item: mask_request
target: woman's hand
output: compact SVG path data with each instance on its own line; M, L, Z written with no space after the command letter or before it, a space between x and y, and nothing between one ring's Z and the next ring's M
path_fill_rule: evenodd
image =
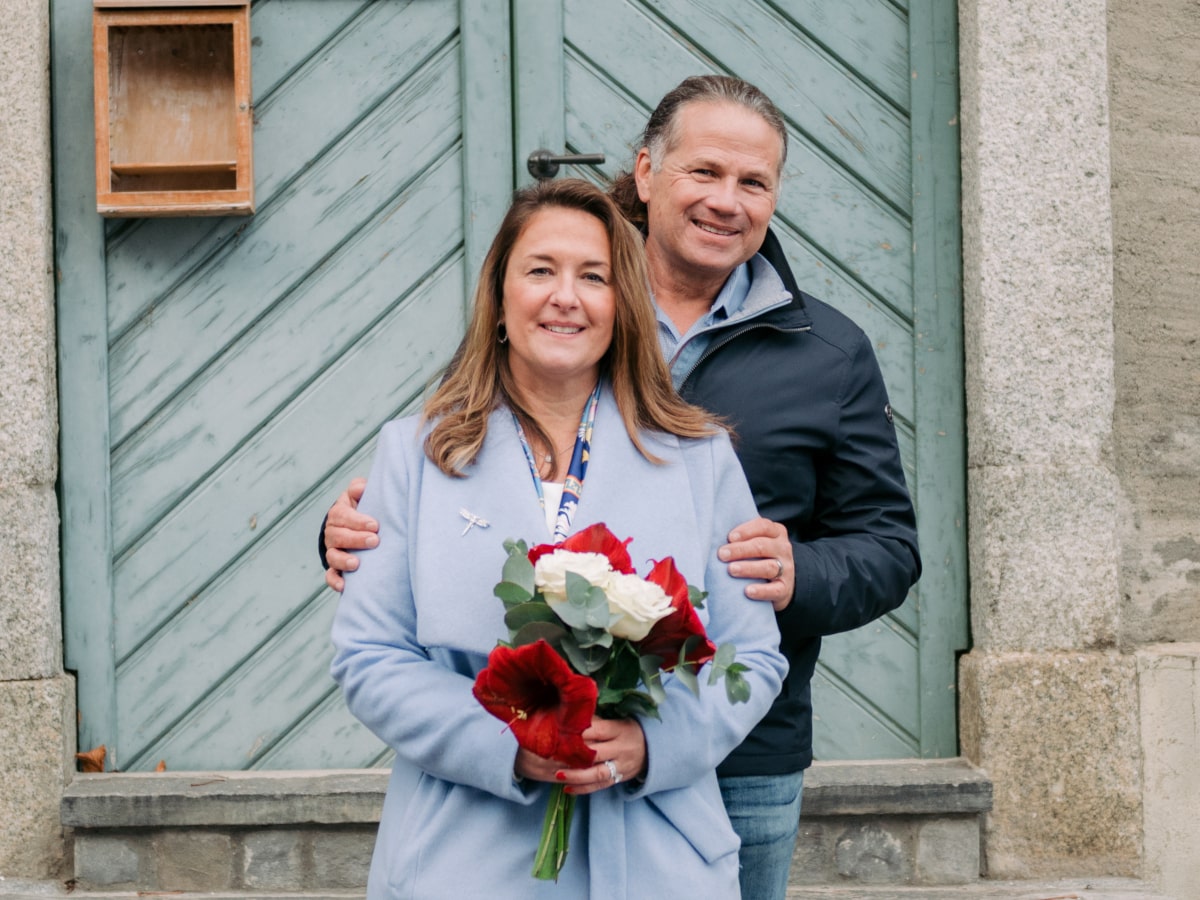
M370 549L378 545L378 523L373 519L356 511L366 485L365 478L355 478L335 502L328 513L323 534L326 550L326 561L329 566L325 573L326 584L339 593L344 589L343 573L358 568L358 560L354 554L345 551Z
M575 769L564 768L562 764L554 760L540 757L523 748L519 748L514 765L514 772L519 777L537 781L561 784L567 787L569 793L578 795L589 794L644 775L646 760L645 736L636 720L608 720L594 717L591 725L582 735L588 746L596 752L596 762L591 766ZM611 760L620 780L614 781L612 771L608 765Z
M564 769L560 767L554 772L553 781L566 785L568 794L583 795L593 793L644 776L647 762L645 737L640 724L634 719L608 720L594 717L591 726L581 734L584 740L596 753L596 762L590 766L578 769Z
M781 524L760 517L738 526L729 534L728 543L718 549L718 558L729 564L729 572L733 577L756 580L745 588L745 595L750 599L771 602L776 612L784 610L792 601L795 584L795 571L791 543L785 527Z

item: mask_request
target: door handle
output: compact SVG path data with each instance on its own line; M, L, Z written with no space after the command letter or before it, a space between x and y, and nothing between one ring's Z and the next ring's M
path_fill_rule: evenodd
M605 163L605 157L604 153L588 154L572 154L556 155L545 149L538 149L531 153L527 160L527 168L530 174L540 180L554 178L558 171L561 164L576 164L583 165Z

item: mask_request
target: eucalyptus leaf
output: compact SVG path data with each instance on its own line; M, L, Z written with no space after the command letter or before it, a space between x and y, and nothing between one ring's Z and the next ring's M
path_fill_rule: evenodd
M493 592L495 596L502 600L506 607L510 607L532 600L533 594L520 585L510 581L503 581L495 585Z
M574 604L569 602L556 602L552 608L558 617L568 626L574 629L588 629L587 608Z
M514 647L518 647L534 643L539 639L545 640L557 650L563 644L568 632L560 625L548 622L535 621L525 625L512 636L511 642Z
M508 556L502 569L502 580L520 586L531 596L535 593L534 572L534 567L527 558L527 548L524 541L513 542L505 541L505 547L508 552Z
M654 655L648 655L640 658L639 663L641 678L643 684L656 704L664 702L666 698L665 688L663 688L661 670L662 658Z
M704 606L704 602L708 595L708 593L688 584L688 598L693 607L701 610Z
M700 687L696 675L689 666L681 662L681 663L675 670L675 675L695 696L699 697L700 691Z
M731 669L725 673L725 686L727 697L730 703L748 702L751 695L751 685L744 678L741 673Z
M590 675L602 668L607 660L609 652L607 648L581 648L571 634L565 634L561 643L561 650L576 671L586 675Z
M572 632L580 648L602 647L609 648L613 647L613 635L602 628L573 628Z
M713 661L714 665L723 669L727 669L734 661L736 654L736 646L731 643L723 643L718 647Z
M592 586L588 592L586 610L588 624L592 627L606 630L621 617L611 613L607 596L602 588Z
M561 627L561 623L553 610L544 601L530 601L510 607L506 613L504 620L507 627L513 632L518 632L521 628L530 623L539 622L551 623Z

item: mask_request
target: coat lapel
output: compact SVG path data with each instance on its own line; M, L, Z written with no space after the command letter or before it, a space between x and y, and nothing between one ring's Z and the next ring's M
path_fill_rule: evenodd
M418 639L422 645L486 654L508 633L503 623L504 607L491 591L502 575L505 539L524 539L529 546L551 540L510 411L505 408L493 412L481 456L465 478L448 478L422 456L423 472L414 539L413 588L417 611ZM649 450L667 462L656 466L642 457L629 439L610 391L604 391L597 411L589 463L581 499L572 524L572 533L602 521L621 539L634 538L628 547L637 573L646 575L654 561L671 555L689 583L702 588L707 555L716 551L696 530L691 488L678 439L671 436L644 435ZM467 527L462 509L488 522L488 527Z

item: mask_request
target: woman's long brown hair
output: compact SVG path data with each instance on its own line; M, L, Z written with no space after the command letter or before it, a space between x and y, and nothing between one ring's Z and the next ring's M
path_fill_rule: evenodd
M424 419L435 423L425 441L425 454L446 474L460 477L479 454L485 439L489 414L502 404L514 412L528 435L548 447L552 445L543 428L528 411L513 380L508 357L509 345L498 342L498 329L501 321L504 279L512 249L532 217L542 210L553 208L576 210L592 215L604 225L610 245L615 314L612 341L600 364L602 377L607 377L628 435L643 456L654 463L662 462L647 450L638 433L643 429L689 438L705 437L724 427L714 417L678 398L656 338L657 323L649 293L648 277L641 234L627 222L613 201L600 188L580 179L542 181L517 191L485 259L474 297L473 312L462 347L446 378L424 406Z

